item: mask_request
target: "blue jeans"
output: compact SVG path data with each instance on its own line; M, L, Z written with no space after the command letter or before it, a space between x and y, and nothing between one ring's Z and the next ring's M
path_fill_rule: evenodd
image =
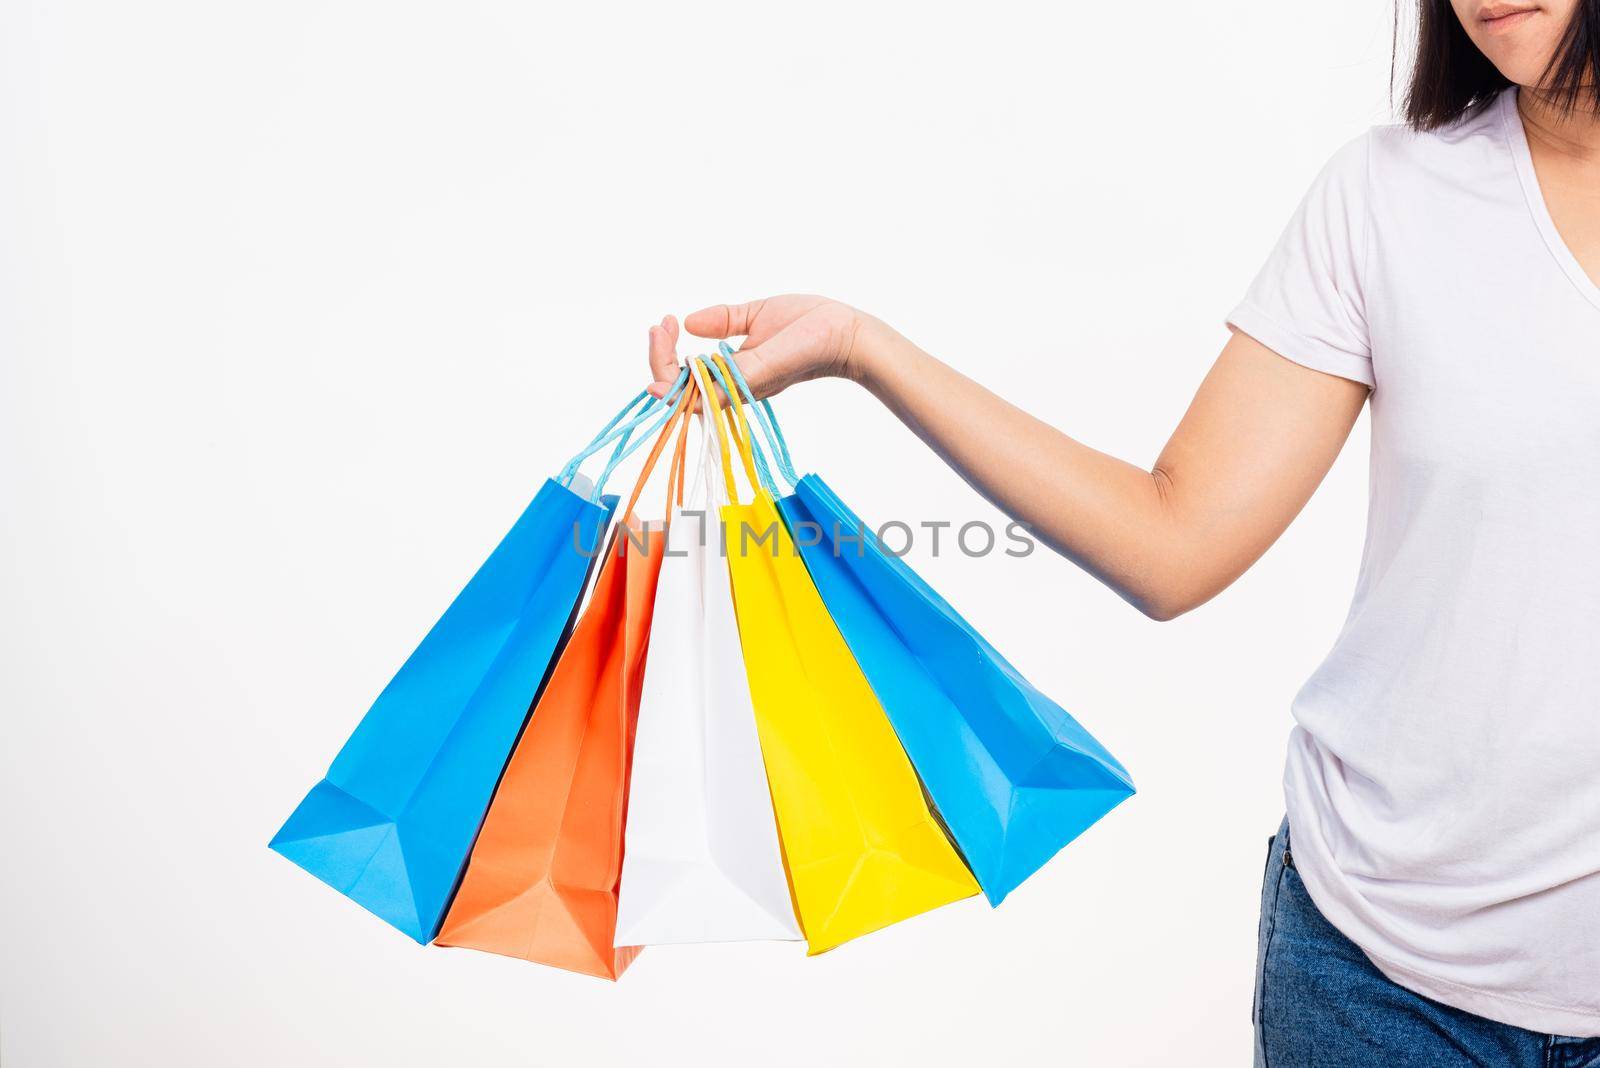
M1294 866L1287 820L1270 843L1262 894L1254 1010L1256 1068L1450 1068L1457 1066L1505 1066L1509 1068L1589 1068L1600 1065L1600 1038L1578 1039L1532 1032L1470 1014L1408 991L1384 976L1355 944L1338 932L1318 911Z

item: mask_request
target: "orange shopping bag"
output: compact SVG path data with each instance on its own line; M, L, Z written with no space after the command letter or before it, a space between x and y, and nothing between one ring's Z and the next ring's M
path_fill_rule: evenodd
M665 543L661 529L642 526L632 513L641 491L675 426L678 434L669 480L681 502L685 443L693 391L687 387L653 447L603 561L595 588L506 768L436 943L509 955L615 980L640 952L638 947L613 948L629 767L657 579Z

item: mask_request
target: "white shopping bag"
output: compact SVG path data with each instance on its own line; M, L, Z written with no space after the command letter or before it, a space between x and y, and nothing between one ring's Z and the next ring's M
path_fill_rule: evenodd
M713 434L701 419L702 443L699 471L685 505L673 512L658 582L634 745L615 938L616 946L803 938L792 908L744 665L718 517L726 496Z

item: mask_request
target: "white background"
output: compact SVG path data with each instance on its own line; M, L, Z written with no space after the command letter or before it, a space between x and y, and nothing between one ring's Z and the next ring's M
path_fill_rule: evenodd
M1151 461L1225 337L1222 322L1324 158L1370 123L1387 121L1391 11L1382 3L927 4L605 4L0 0L0 822L0 1058L8 1068L99 1065L874 1064L1244 1065L1264 842L1281 815L1279 777L1291 697L1338 631L1360 551L1365 489L1365 423L1307 512L1255 570L1212 604L1172 624L1154 624L1047 552L1023 561L915 554L912 562L1033 680L1069 708L1128 765L1141 791L994 911L968 901L810 960L784 945L649 950L617 986L508 959L415 946L265 848L385 681L542 482L644 379L645 326L664 313L786 290L824 291L878 313L940 356L1095 446ZM800 388L779 403L799 458L870 519L995 519L993 512L862 391L833 381Z

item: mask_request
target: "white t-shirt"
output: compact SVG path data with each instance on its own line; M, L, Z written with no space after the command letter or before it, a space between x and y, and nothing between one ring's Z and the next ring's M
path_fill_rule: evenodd
M1229 323L1295 363L1372 385L1369 526L1353 604L1334 649L1295 699L1284 783L1296 865L1321 912L1396 983L1448 1005L1537 1032L1600 1037L1600 291L1557 234L1538 186L1512 89L1481 111L1440 132L1377 127L1340 150L1325 167Z

